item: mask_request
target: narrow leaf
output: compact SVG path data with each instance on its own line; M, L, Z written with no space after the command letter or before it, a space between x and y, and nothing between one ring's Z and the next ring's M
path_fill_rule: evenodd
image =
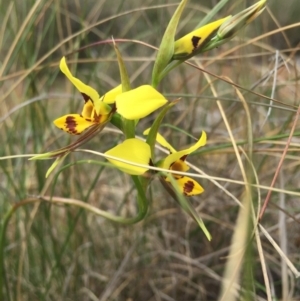
M196 211L191 205L181 192L176 180L173 177L173 176L166 174L168 179L168 181L170 181L176 192L176 196L182 208L196 221L203 232L209 241L211 241L212 237L208 230L207 229L203 221Z
M131 90L130 82L127 70L125 65L121 54L117 45L113 40L113 43L114 47L117 57L120 74L122 87L122 92L125 92Z
M58 166L58 164L62 162L69 153L65 153L63 156L59 157L56 158L56 159L49 168L46 173L46 176L44 177L48 178L48 177L53 170Z
M123 93L131 90L130 80L127 71L126 67L122 58L122 56L117 46L114 41L114 47L117 57L119 68L121 80L122 90ZM131 138L135 137L135 121L133 120L128 120L124 118L123 119L123 125L122 127L124 131L126 138Z
M152 74L152 86L156 88L159 83L160 73L163 71L170 61L173 55L174 51L174 45L175 37L177 26L183 10L188 0L182 0L177 8L168 25L163 36L157 55L154 66Z
M161 123L164 117L171 107L175 105L178 101L178 100L175 101L170 103L163 108L157 117L152 125L148 135L147 138L146 143L149 144L149 145L151 149L151 158L154 163L155 161L155 154L154 150L156 141L156 137Z

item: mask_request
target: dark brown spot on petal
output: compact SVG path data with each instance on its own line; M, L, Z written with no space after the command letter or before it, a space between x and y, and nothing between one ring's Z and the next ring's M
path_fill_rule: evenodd
M111 114L115 113L117 110L116 103L113 103L111 109Z
M185 161L185 160L187 157L187 155L185 155L180 158L181 161Z
M91 122L92 120L92 119L84 117L81 113L80 116L81 117L85 119L85 120Z
M84 93L81 93L84 99L85 103L87 103L90 99L90 97Z
M101 123L101 119L102 115L98 115L95 113L93 117L93 122L97 123Z
M185 194L189 195L193 190L195 185L194 184L192 181L187 181L184 185L183 190Z
M74 117L72 116L68 116L66 119L65 123L66 127L67 128L69 133L74 134L78 134L77 129L76 131L76 126L78 125Z
M193 51L195 51L197 49L199 42L201 39L201 37L193 36L191 40L194 48Z

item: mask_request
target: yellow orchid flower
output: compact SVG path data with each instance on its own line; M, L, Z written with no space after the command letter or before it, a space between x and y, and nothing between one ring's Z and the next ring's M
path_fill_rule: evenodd
M122 171L131 175L142 175L150 168L151 162L151 150L148 144L136 138L132 138L126 140L122 143L104 153L107 155L119 158L119 159L129 161L135 163L149 166L149 168L136 166L110 158L106 159ZM187 156L202 146L206 145L206 133L202 131L202 134L198 141L193 145L185 150L177 151L158 133L156 139L159 144L170 150L170 154L164 159L159 162L159 167L169 170L175 171L186 172L190 167L184 162ZM190 177L174 174L172 174L176 181L182 193L187 196L191 196L201 194L204 190L201 185ZM150 129L144 131L145 136L148 134ZM170 183L167 177L163 178L166 182Z
M117 112L125 118L130 120L134 120L142 118L148 115L167 103L167 99L160 93L156 89L149 85L143 85L131 90L123 93L116 96L116 104Z
M108 155L120 158L120 159L130 161L137 164L148 165L150 164L151 156L151 151L150 146L146 143L136 138L132 138L126 140L120 144L104 153ZM122 171L131 175L141 175L145 173L149 168L141 167L136 166L113 159L107 157L107 160L113 164Z
M89 86L85 84L77 78L72 75L66 63L65 57L63 57L60 62L60 69L78 90L82 95L84 99L85 103L81 114L71 114L65 115L55 120L54 123L57 127L67 132L67 133L76 135L80 134L85 130L94 125L104 123L109 117L111 113L111 108L108 104L114 103L117 96L122 93L122 89L121 85L120 85L108 92L103 96L101 98L96 90Z
M228 17L215 21L199 28L189 33L183 37L175 41L174 48L174 52L173 59L185 59L197 53L214 35L218 30L223 23L232 16L228 16Z
M158 133L157 132L156 141L164 147L170 150L170 154L164 159L160 161L159 166L165 169L176 171L185 172L189 170L189 166L185 162L187 156L199 148L206 144L206 133L202 131L202 134L198 141L195 144L188 148L180 151L176 151L165 139L165 138ZM180 175L172 174L176 181L182 193L187 196L191 196L195 195L200 194L204 191L203 187L196 181L189 177ZM149 133L150 129L144 130L144 135L147 135ZM167 182L171 182L166 178L163 179Z
M185 60L199 53L207 51L223 44L233 38L237 32L256 18L262 13L266 6L267 0L261 0L248 8L233 16L227 16L227 17L208 24L193 31L176 41L175 40L174 49L173 60Z

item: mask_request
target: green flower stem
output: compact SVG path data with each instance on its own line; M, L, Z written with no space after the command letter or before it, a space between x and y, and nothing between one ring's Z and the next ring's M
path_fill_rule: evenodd
M170 103L163 108L155 120L152 125L149 133L146 140L146 143L148 143L151 149L151 156L152 162L155 162L155 148L156 138L159 128L164 117L171 107L175 105L177 102L178 101L173 101L175 102Z
M142 184L138 176L131 176L134 183L138 192L138 205L139 211L138 215L134 218L132 219L134 220L133 223L139 222L140 221L145 218L146 215L148 211L148 201L146 197L145 192L147 188L147 185L145 181L143 184ZM143 185L144 183L144 187Z
M134 138L135 136L135 122L134 120L130 120L123 118L123 129L126 139Z
M122 116L116 112L117 113L114 113L110 121L111 123L112 124L116 127L123 132L123 125Z
M156 88L157 86L166 75L172 70L180 65L185 61L183 60L177 60L175 61L171 61L164 69L159 75L159 77L156 85L155 87L153 82L153 87Z

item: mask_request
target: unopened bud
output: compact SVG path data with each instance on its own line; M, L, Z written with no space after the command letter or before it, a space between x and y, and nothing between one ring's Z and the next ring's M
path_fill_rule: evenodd
M266 4L267 0L261 0L255 4L239 13L233 16L224 22L220 27L218 31L217 36L219 40L224 39L232 38L240 29L251 22L262 13L266 6Z

